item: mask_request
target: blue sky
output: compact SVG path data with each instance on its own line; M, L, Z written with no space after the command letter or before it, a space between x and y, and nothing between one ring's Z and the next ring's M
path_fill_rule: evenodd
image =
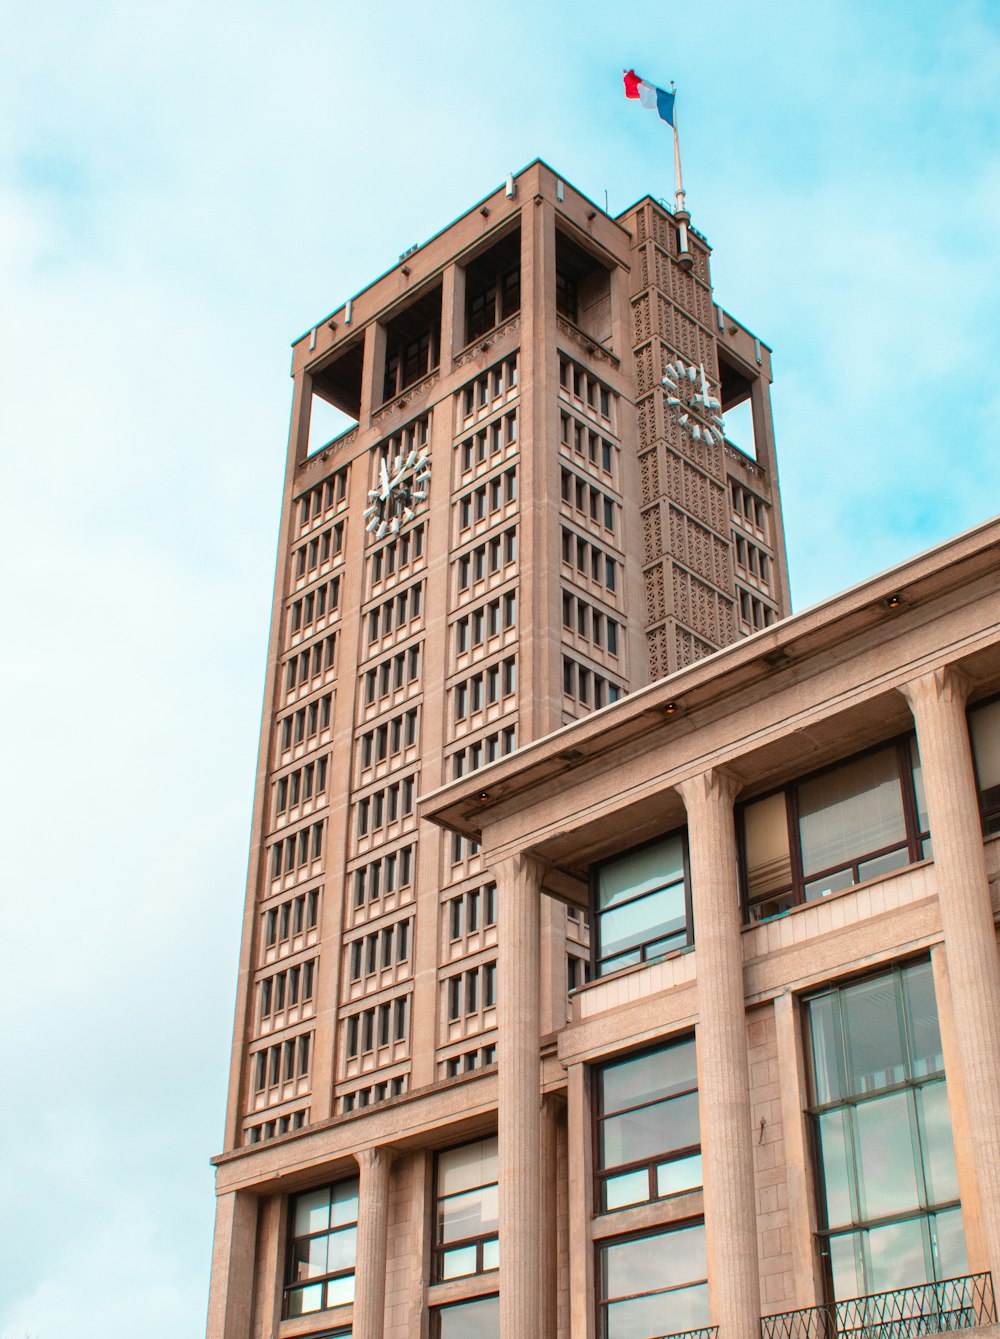
M775 348L774 404L795 604L800 608L998 512L1000 262L1000 11L992 0L862 0L599 4L509 0L504 7L324 2L0 3L0 380L6 720L3 1016L5 1063L0 1119L0 1339L174 1339L203 1332L213 1208L209 1156L220 1148L251 795L290 388L288 342L536 155L612 211L672 189L669 132L621 95L621 68L678 85L687 196L696 226L711 239L717 299Z

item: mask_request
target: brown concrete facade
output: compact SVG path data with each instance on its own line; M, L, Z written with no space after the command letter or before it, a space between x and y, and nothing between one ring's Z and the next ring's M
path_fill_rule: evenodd
M493 786L534 766L535 750L581 779L566 733L631 721L635 698L717 661L730 642L773 640L790 605L769 397L770 350L713 301L707 243L691 231L691 257L679 255L673 218L648 197L614 220L538 161L322 321L292 346L293 400L260 747L224 1150L217 1159L219 1204L208 1334L228 1339L330 1334L450 1339L474 1302L507 1339L590 1334L597 1321L594 1252L602 1228L583 1206L593 1194L579 1139L590 1123L588 1062L562 1055L606 981L591 984L586 849L563 861L506 836L509 805L495 802ZM486 1168L496 1136L500 1269L480 1240L475 1271L448 1275L439 1234L447 1150L473 1145ZM746 1172L731 1186L711 1158L706 1115L705 1205L724 1204L710 1249L728 1264L709 1281L727 1329L746 1331L757 1314ZM732 913L719 933L714 977L727 984L697 1064L732 1090L721 1129L734 1130L754 1102L732 1064L742 1003L729 971L747 937ZM711 402L752 409L753 436L737 445L713 428ZM319 445L309 427L317 398L337 406L356 426ZM293 1197L329 1188L324 1267L315 1216ZM335 1196L356 1187L356 1219L330 1227ZM720 827L701 858L712 864L729 839ZM772 1020L763 1012L754 1025L770 1046ZM666 788L667 805L681 815L680 788ZM663 377L684 381L672 405Z

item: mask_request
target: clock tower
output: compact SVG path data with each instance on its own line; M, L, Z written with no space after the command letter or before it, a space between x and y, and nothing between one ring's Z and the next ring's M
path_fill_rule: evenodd
M489 1232L464 1283L449 1280L445 1200L491 1183L497 1128L497 920L501 915L494 872L474 842L420 821L420 798L783 616L789 604L765 345L713 301L707 243L691 229L682 254L673 215L648 196L614 219L537 161L307 331L293 346L293 399L257 779L224 1150L216 1159L219 1201L209 1339L351 1333L368 1339L450 1334L459 1307L491 1334ZM590 972L587 914L551 898L544 908L538 961L541 1047L567 1022L567 996ZM346 415L344 432L318 441L310 423L321 401ZM397 1228L370 1259L374 1216L392 1211Z

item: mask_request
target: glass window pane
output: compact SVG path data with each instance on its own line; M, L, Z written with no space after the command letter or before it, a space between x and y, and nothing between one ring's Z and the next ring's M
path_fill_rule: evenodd
M812 1000L808 1003L814 1091L816 1103L823 1104L840 1099L846 1094L842 1074L842 1052L840 1036L838 997L835 993Z
M643 1203L650 1199L649 1173L647 1167L633 1172L610 1178L604 1182L604 1200L603 1207L605 1211L611 1211L634 1204Z
M834 1300L842 1300L862 1295L865 1291L860 1237L860 1233L847 1233L829 1238L830 1264L833 1283Z
M865 1234L867 1274L866 1292L886 1291L917 1285L932 1277L931 1262L929 1258L926 1218L915 1218L872 1229Z
M493 1296L440 1309L438 1312L440 1339L499 1339L499 1298Z
M323 1236L299 1240L293 1244L292 1279L297 1281L319 1277L327 1273L327 1238Z
M327 1294L325 1306L330 1307L349 1304L353 1302L355 1294L355 1282L354 1275L350 1274L336 1279L329 1280L326 1285Z
M330 1202L330 1187L323 1187L295 1197L293 1236L301 1236L324 1230L329 1226Z
M953 1144L946 1084L942 1081L924 1086L916 1093L917 1109L927 1200L927 1204L942 1203L959 1197L959 1191Z
M441 1256L441 1276L444 1280L470 1275L476 1273L477 1267L477 1247L472 1245L447 1251Z
M969 712L969 726L978 784L981 792L986 792L1000 788L1000 699L974 708Z
M651 1158L664 1153L698 1144L700 1137L699 1124L698 1093L694 1092L603 1120L601 1127L601 1148L602 1166L609 1167Z
M700 1153L689 1157L675 1160L657 1167L657 1192L660 1197L670 1196L701 1187L703 1183L702 1160Z
M847 1113L842 1109L823 1113L818 1119L820 1154L825 1202L825 1225L833 1227L853 1222L855 1215L852 1209L850 1189L852 1179L850 1153L848 1142Z
M697 1085L696 1055L694 1039L688 1039L681 1043L603 1066L599 1072L600 1111L613 1112L671 1095Z
M653 1339L666 1333L677 1333L707 1325L709 1320L708 1309L707 1284L701 1284L688 1288L609 1304L606 1309L608 1339Z
M859 882L883 877L894 870L903 868L910 863L910 857L907 849L903 848L896 851L888 853L860 863L858 873Z
M331 1226L338 1227L357 1222L358 1216L358 1199L359 1183L357 1178L334 1185L330 1190L331 1206Z
M800 785L798 789L799 822L804 874L839 865L872 851L904 841L906 835L896 750L888 748L835 769Z
M681 883L654 892L598 916L597 920L600 936L600 956L605 957L668 934L678 934L684 931L686 924L685 891Z
M862 1217L869 1219L918 1207L921 1199L917 1179L912 1138L910 1093L901 1092L859 1104L855 1109L855 1145L859 1183L859 1198Z
M440 1200L438 1207L439 1242L457 1241L495 1231L498 1227L498 1187L494 1184L480 1189Z
M805 902L816 901L831 894L854 886L855 881L852 869L848 869L836 873L824 875L815 880L805 883L803 893Z
M937 1278L954 1278L966 1275L969 1267L962 1218L962 1212L959 1207L931 1217L930 1221L937 1254L936 1273Z
M788 886L792 876L786 801L784 791L748 805L743 811L744 836L748 895L753 900Z
M483 1270L487 1271L499 1268L499 1239L492 1239L482 1243L482 1250Z
M908 968L901 974L903 987L909 1047L910 1072L913 1078L943 1071L944 1065L931 962L924 962Z
M597 901L599 910L609 908L618 903L667 884L683 880L683 839L679 833L603 864L598 869Z
M441 1152L438 1156L438 1195L448 1195L497 1181L497 1138L494 1136L480 1141Z
M323 1284L314 1284L303 1288L290 1290L288 1294L288 1313L290 1317L294 1317L309 1314L323 1309Z
M622 1297L677 1286L707 1277L704 1225L697 1225L616 1243L602 1249L604 1294L607 1298Z
M929 821L926 806L926 801L922 775L922 767L915 735L910 737L910 757L918 820L919 831L927 831L929 827Z
M354 1267L356 1256L356 1246L357 1230L354 1226L331 1234L328 1239L327 1266L328 1272L337 1272Z
M842 992L843 1025L847 1040L849 1087L854 1094L863 1094L900 1082L906 1077L903 1040L900 1034L899 1019L896 1003L896 977L888 974L858 984Z

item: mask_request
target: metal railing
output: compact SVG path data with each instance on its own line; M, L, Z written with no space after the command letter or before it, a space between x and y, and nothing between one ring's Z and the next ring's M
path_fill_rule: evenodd
M659 1336L658 1339L717 1339L719 1329L718 1325L713 1325L687 1331Z
M987 1272L879 1293L820 1306L764 1317L760 1323L761 1339L910 1339L993 1323L997 1318L992 1276Z

